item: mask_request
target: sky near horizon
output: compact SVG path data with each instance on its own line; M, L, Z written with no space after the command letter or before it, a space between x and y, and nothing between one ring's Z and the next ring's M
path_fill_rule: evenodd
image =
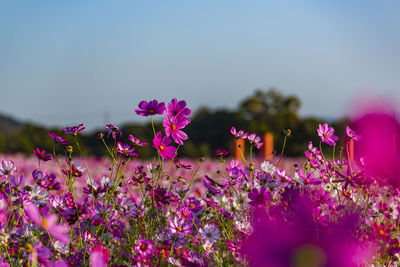
M0 112L22 120L53 126L65 127L83 123L89 128L101 127L107 122L120 123L142 120L133 111L141 100L168 101L175 97L186 100L189 107L195 110L201 106L235 108L241 100L253 93L255 89L277 88L284 94L296 94L302 102L301 115L313 115L328 118L336 118L346 114L357 97L368 94L381 96L397 102L400 98L400 1L311 1L240 1L234 0L168 1L15 1L0 1Z

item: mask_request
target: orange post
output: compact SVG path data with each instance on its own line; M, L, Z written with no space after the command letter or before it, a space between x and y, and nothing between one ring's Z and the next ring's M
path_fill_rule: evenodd
M243 162L242 154L244 157L245 153L245 140L243 139L239 139L235 138L234 143L234 155L235 159L239 161L240 163L244 163Z
M273 134L269 132L266 132L264 136L264 157L266 160L270 160L273 158L274 140Z
M354 160L354 141L355 140L351 139L347 142L347 150L348 160L351 164Z

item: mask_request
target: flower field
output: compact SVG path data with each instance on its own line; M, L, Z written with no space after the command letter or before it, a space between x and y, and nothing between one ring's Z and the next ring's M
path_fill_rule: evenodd
M400 185L400 127L394 116L386 112L364 114L347 127L342 148L336 145L340 135L325 122L314 131L320 138L319 144L305 143L304 158L294 160L277 155L268 161L253 156L257 151L263 149L264 142L256 133L249 133L232 125L231 134L237 139L242 139L250 148L250 154L234 159L229 151L217 150L213 158L183 159L179 156L180 149L190 137L185 132L185 128L190 122L191 111L184 102L173 99L167 104L156 100L140 102L134 113L151 119L154 135L142 141L131 133L121 132L117 126L108 123L106 131L99 133L98 141L103 143L109 157L97 158L85 156L79 143L79 134L86 128L82 125L64 128L62 137L50 131L48 136L54 140L54 151L34 150L31 158L16 154L0 156L0 266L277 266L400 266L399 220L400 202L398 189ZM150 161L139 160L142 146L151 146L154 150L154 158ZM162 128L156 129L152 120L157 116L163 118ZM120 142L121 136L128 136L130 143ZM292 131L286 130L285 144ZM62 149L64 156L55 152Z

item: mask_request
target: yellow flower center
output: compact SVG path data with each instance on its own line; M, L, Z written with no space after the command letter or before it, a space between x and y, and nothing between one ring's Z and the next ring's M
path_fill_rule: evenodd
M165 148L163 145L160 145L159 148L162 152Z
M42 220L42 226L46 231L47 229L49 225L48 226L48 222L44 217Z
M171 128L174 132L176 129L176 125L174 124L173 125L172 123Z

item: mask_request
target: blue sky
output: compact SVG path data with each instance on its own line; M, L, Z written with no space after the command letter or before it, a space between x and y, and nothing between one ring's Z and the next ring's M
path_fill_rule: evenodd
M141 99L168 101L174 97L186 100L191 108L195 109L202 105L233 108L245 97L251 95L256 88L267 89L274 86L285 94L296 94L302 101L301 114L333 118L345 115L354 98L369 92L393 99L400 99L400 2L396 1L211 1L0 1L0 112L48 126L66 126L83 122L90 128L103 126L105 122L122 123L139 119L133 111Z

